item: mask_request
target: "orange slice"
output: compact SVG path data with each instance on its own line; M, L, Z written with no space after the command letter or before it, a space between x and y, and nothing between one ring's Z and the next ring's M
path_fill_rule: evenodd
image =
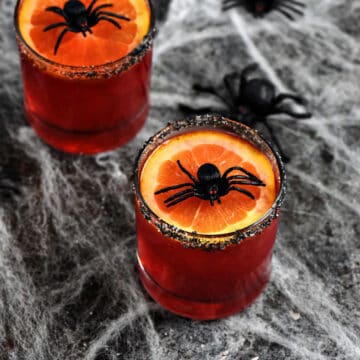
M113 16L105 16L114 20L120 25L121 29L117 28L114 24L107 20L101 20L91 28L92 33L87 33L85 38L81 32L66 32L55 55L54 50L56 42L61 33L66 27L60 26L45 32L44 29L49 25L66 21L62 15L44 10L48 7L58 7L63 9L67 0L23 0L19 6L18 23L19 29L23 38L28 45L39 54L48 59L63 65L82 66L100 65L117 60L125 56L139 45L149 30L151 13L150 6L148 0L99 0L94 4L93 9L103 4L112 4L112 6L98 10L122 15L130 19L130 21L119 19ZM81 0L86 9L90 6L91 0Z
M276 189L275 176L270 161L263 153L248 142L228 133L210 130L191 132L174 137L161 144L149 157L143 167L140 178L140 190L145 201L152 211L164 221L181 229L202 234L223 234L242 229L252 224L258 220L271 208L276 196ZM248 185L235 185L251 192L256 199L252 199L238 191L232 191L221 197L221 205L217 202L212 206L209 200L203 200L197 197L190 197L170 207L166 207L165 200L176 193L191 188L188 186L155 195L156 191L170 186L192 182L189 178L179 167L177 163L178 159L181 163L197 180L197 170L204 163L213 163L219 170L222 175L229 167L240 166L258 177L267 186L263 187ZM238 171L232 171L228 176L243 175Z

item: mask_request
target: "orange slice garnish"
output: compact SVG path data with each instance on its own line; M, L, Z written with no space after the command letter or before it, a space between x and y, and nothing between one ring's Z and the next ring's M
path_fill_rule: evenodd
M223 234L242 229L252 224L261 218L271 207L275 200L276 192L275 176L270 161L262 152L246 141L227 133L217 131L207 130L191 132L173 137L162 144L152 152L143 167L140 178L140 190L145 201L152 211L164 221L183 230L203 234ZM260 179L267 186L263 187L248 185L235 185L252 193L255 200L238 191L232 191L221 197L221 204L215 201L212 207L210 200L204 200L197 197L190 197L170 207L166 206L165 200L180 191L187 190L189 186L154 195L156 192L167 187L191 182L190 178L179 168L178 159L196 180L198 168L203 164L210 162L216 166L222 175L229 167L239 166L250 172ZM243 175L236 170L229 175Z
M124 16L131 21L122 20L113 16L104 15L117 23L121 26L121 30L110 21L102 20L90 28L93 33L87 33L85 38L81 32L65 32L56 54L54 54L55 43L66 26L61 26L47 31L43 29L52 24L66 22L63 16L45 9L49 7L57 7L63 9L67 0L23 0L19 7L18 24L21 35L29 47L44 57L57 63L65 65L80 66L102 65L119 59L125 56L139 45L150 28L151 10L148 0L98 0L93 7L93 9L101 5L108 4L113 5L100 10ZM92 0L80 0L87 10Z

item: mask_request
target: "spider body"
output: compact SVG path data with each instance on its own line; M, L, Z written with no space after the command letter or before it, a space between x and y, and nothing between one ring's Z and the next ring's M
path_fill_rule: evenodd
M67 1L64 6L63 14L68 24L70 30L74 32L82 32L85 37L87 32L92 33L89 23L86 9L84 5L80 1L74 0Z
M102 10L113 6L112 4L108 3L100 5L94 8L95 4L98 0L92 0L87 9L81 1L77 0L68 0L65 4L63 9L55 6L48 7L44 10L61 15L65 21L51 24L44 28L44 32L60 27L65 27L58 36L54 49L55 56L63 38L67 32L81 33L85 38L87 33L92 33L91 28L101 21L105 21L109 22L119 29L121 29L120 24L114 18L127 21L131 20L125 16L104 10Z
M276 96L276 91L274 85L270 82L264 79L254 79L247 82L243 87L243 91L239 94L235 100L238 105L239 112L252 113L256 116L266 116L271 113L272 109Z
M295 20L294 14L300 15L300 16L304 15L303 10L305 6L302 2L295 0L223 0L223 10L225 11L233 8L242 6L246 8L255 17L263 17L267 14L272 11L278 11L290 20Z
M194 181L194 191L195 195L204 200L209 200L213 206L214 201L220 202L220 197L226 195L228 191L228 186L226 182L222 179L219 171L217 167L210 163L205 163L199 167L197 174L198 181Z
M207 87L197 84L193 86L194 90L214 95L221 100L227 110L216 110L215 112L242 122L249 126L254 127L258 123L263 123L268 130L272 139L285 161L290 160L283 151L271 127L268 123L268 117L274 115L285 114L297 119L306 119L312 116L310 113L297 113L283 106L283 102L287 100L291 100L300 105L306 105L306 100L299 96L286 93L277 94L275 87L269 80L258 78L250 78L250 74L258 69L258 64L251 64L244 69L241 73L233 73L225 75L223 80L226 94L224 95L211 86ZM179 108L186 113L205 113L214 112L214 110L209 108L196 109L180 104Z
M164 202L168 208L169 207L173 206L191 197L197 197L203 200L209 200L212 207L216 201L221 205L221 200L220 198L226 195L231 191L237 191L247 196L252 199L254 199L253 193L236 185L266 186L258 177L239 166L231 167L225 171L223 175L221 175L219 170L213 163L207 163L203 164L198 168L197 175L197 179L181 164L178 159L177 163L180 169L192 181L167 187L166 187L155 192L155 195L157 195L168 192L173 190L180 189L180 191L168 197ZM229 175L235 171L240 171L242 174L234 175Z

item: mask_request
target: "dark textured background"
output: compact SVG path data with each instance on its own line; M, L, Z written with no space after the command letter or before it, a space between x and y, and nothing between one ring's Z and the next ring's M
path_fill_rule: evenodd
M219 0L178 0L158 2L159 30L155 46L152 85L152 110L144 130L128 145L113 152L92 157L75 157L52 150L38 139L24 119L18 57L12 22L15 0L0 0L0 167L2 184L15 187L20 193L2 192L0 210L0 359L22 360L207 359L279 360L284 359L360 359L360 222L360 187L359 183L360 165L360 85L360 4L358 0L307 0L306 16L292 23L274 12L262 20L255 20L241 9L222 14ZM134 215L130 181L134 159L143 142L166 123L183 115L177 109L178 102L194 107L221 106L214 97L194 94L191 89L193 82L220 85L225 72L238 71L254 60L259 63L263 73L276 84L277 88L306 95L314 115L312 119L300 122L284 116L271 122L292 161L287 167L289 186L274 256L272 278L264 294L248 309L242 313L220 321L195 322L170 314L151 301L140 286L134 269L135 253Z

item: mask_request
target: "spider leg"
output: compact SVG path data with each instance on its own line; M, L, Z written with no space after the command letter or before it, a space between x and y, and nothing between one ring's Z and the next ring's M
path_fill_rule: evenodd
M240 175L235 175L233 176L228 177L225 179L229 181L232 180L237 179L241 179L246 180L244 179L249 179L249 177L248 176Z
M181 191L167 198L164 202L166 205L166 203L170 203L179 198L181 198L185 195L191 194L195 195L195 194L193 189L187 189L183 191Z
M302 114L296 113L288 109L282 109L276 106L278 106L283 101L289 99L293 100L298 104L302 105L306 105L307 103L306 99L296 95L283 93L285 94L279 94L275 99L273 103L274 109L269 115L278 114L286 114L295 118L300 119L307 119L311 117L313 115L310 113L304 113Z
M87 13L89 16L92 12L93 7L98 0L92 0L92 1L86 11L87 11Z
M65 18L65 16L63 10L61 8L54 6L50 6L45 9L46 11L53 12Z
M196 114L200 115L205 114L214 113L214 110L211 108L204 108L196 109L188 106L184 104L180 103L178 106L178 108L182 113L190 115L191 114ZM217 113L221 113L221 111L216 111Z
M243 189L233 186L232 185L229 189L229 191L233 191L231 190L237 191L244 194L250 198L254 200L255 198L254 196L250 191Z
M308 119L312 117L312 114L310 113L296 113L288 109L276 109L268 115L271 115L284 114L288 115L297 119Z
M280 94L275 98L274 105L278 105L281 102L288 99L294 100L297 103L301 105L305 105L307 104L307 100L299 96L291 94L289 94L283 93L285 94Z
M264 121L263 124L265 125L269 132L271 139L271 140L275 145L276 146L281 157L285 163L287 163L291 160L290 159L286 154L279 142L274 132L273 128L269 125L267 121Z
M178 199L173 201L173 202L167 204L166 207L170 207L175 205L189 198L194 196L194 194L187 194L189 195L184 195L184 196Z
M106 8L113 7L113 4L108 3L100 5L93 10L92 13L93 14L97 13L100 10Z
M51 30L58 27L64 26L68 26L68 24L64 22L60 22L62 23L55 23L48 26L43 29L44 32Z
M289 12L281 8L276 8L275 10L281 13L287 18L292 21L296 20L295 19Z
M195 83L193 86L193 90L200 92L203 92L208 93L213 95L218 96L217 91L211 86L203 86L199 84Z
M280 8L286 9L290 11L290 10L299 15L302 16L304 15L304 12L298 9L291 5L289 5L285 2L282 2L279 4Z
M113 17L123 20L130 21L130 19L128 17L121 15L110 12L104 11L102 11L96 14L100 16L104 15Z
M193 90L197 91L202 92L208 93L216 96L218 95L216 91L213 87L209 86L203 86L199 84L195 83L193 86Z
M228 174L233 171L238 170L244 173L248 176L249 180L256 181L262 184L263 182L256 176L250 172L243 168L239 166L234 166L236 167L231 167L225 171L222 177L222 179L226 180Z
M193 186L193 183L185 183L181 184L172 186L166 187L155 192L154 194L156 195L167 192L173 190L179 189L183 187L189 186Z
M60 34L56 42L54 49L54 55L56 55L57 51L64 36L69 30L69 28L68 30L67 28L63 30Z
M303 8L307 6L303 3L295 0L284 0L284 3L288 3L296 6L303 7Z
M262 183L260 183L256 181L230 181L229 184L232 185L236 185L234 184L241 185L245 185L260 186L264 187L267 185L261 182Z
M193 175L186 169L183 167L179 160L177 160L177 163L181 171L187 175L193 182L193 183L197 183L197 181Z
M98 16L97 23L102 20L107 21L111 23L119 29L121 29L121 28L120 24L116 21L106 16L100 16L99 18Z

